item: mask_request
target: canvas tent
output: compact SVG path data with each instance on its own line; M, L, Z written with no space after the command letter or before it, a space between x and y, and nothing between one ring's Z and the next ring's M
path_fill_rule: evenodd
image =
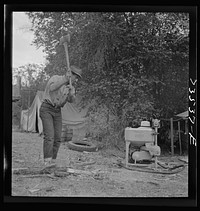
M178 114L175 116L182 118L185 122L185 134L189 133L188 132L188 123L189 111L188 110L186 111Z
M22 110L21 115L21 128L26 131L33 132L37 132L42 133L43 130L42 121L39 115L39 110L42 103L43 95L43 91L37 91L36 95L31 106L28 110ZM74 104L68 103L66 103L64 107L61 109L62 115L62 120L63 124L75 129L83 127L85 124L85 111L79 111Z
M181 118L185 119L189 116L188 111L184 111L186 112L183 112L179 114L175 115L178 117L182 117Z

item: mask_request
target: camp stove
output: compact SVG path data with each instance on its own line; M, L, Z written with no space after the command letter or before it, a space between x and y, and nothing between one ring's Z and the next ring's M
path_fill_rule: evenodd
M161 122L157 119L153 119L151 128L150 123L149 121L143 121L141 122L141 126L138 128L133 128L129 127L125 128L125 132L126 152L126 158L125 163L126 161L126 167L128 167L128 165L144 165L142 161L152 161L152 158L155 157L155 166L157 170L157 158L160 154L160 148L157 144L157 136L158 132L157 131L160 126L159 122ZM130 153L130 143L133 148L134 149L132 153ZM128 162L132 159L135 162L133 163Z

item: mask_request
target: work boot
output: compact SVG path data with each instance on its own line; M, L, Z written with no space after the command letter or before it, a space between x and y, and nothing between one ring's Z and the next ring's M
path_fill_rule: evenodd
M52 163L52 158L48 158L44 159L44 168L42 169L47 169L55 167L57 165L54 163Z
M56 165L56 159L52 159L51 162L51 163Z

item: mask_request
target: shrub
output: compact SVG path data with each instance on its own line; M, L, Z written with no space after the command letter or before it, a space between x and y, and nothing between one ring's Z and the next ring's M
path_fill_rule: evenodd
M105 106L100 106L96 108L94 107L90 108L90 111L88 112L87 125L87 133L92 137L98 141L101 141L106 147L115 145L119 145L119 141L123 140L123 132L124 128L122 124L121 125L121 120L115 115Z

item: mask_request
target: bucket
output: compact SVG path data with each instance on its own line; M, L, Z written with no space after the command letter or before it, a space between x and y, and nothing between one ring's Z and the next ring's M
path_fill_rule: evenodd
M61 141L62 142L67 142L72 140L73 134L73 129L68 128L67 126L63 126L62 128Z

